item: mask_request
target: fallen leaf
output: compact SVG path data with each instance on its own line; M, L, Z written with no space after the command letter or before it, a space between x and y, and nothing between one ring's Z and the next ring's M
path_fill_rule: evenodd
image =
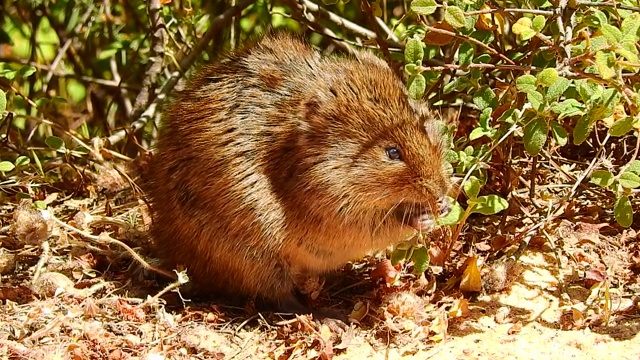
M477 292L481 291L482 287L482 283L479 269L477 263L477 256L472 256L467 262L467 266L463 273L460 285L460 290L464 292Z
M468 308L469 303L469 299L458 299L455 301L448 314L450 318L452 318L467 317L470 313L469 306Z
M522 329L523 325L521 321L519 321L514 324L507 330L507 334L511 335L518 334Z
M354 306L350 314L349 313L349 318L358 322L359 322L367 315L369 310L369 306L368 303L365 303L361 301L358 301Z
M399 276L399 271L394 267L389 259L386 259L380 262L379 262L375 269L372 271L371 276L373 278L380 278L384 279L387 286L392 285L396 282Z

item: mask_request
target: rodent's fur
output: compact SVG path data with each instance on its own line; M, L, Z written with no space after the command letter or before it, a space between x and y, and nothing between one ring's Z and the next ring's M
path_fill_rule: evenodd
M333 270L374 250L380 250L401 240L413 231L409 224L425 223L425 214L438 209L438 204L449 188L449 179L443 168L443 144L432 114L424 104L410 99L403 85L384 62L369 52L358 51L355 56L322 56L298 37L285 33L274 33L240 49L222 60L205 65L191 78L185 89L176 95L165 110L156 149L149 165L149 179L146 189L153 217L151 234L167 266L185 265L193 284L202 292L237 297L258 297L282 309L301 310L294 293L297 285L309 277ZM396 146L402 159L391 159L387 149Z

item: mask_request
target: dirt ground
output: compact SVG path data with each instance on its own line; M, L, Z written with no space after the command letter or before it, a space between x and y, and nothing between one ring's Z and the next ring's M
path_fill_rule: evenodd
M485 241L477 241L474 247L457 246L452 255L452 266L434 267L419 279L410 273L410 263L391 269L393 276L378 276L385 263L383 254L350 265L329 279L315 303L347 313L356 321L344 332L315 322L310 317L256 312L251 303L239 309L215 301L181 300L169 282L157 278L131 257L134 252L146 258L143 206L133 201L111 208L111 216L103 216L105 202L89 208L90 200L58 199L46 210L36 210L30 203L3 205L4 218L0 264L2 279L0 290L0 355L4 359L252 359L256 358L391 359L640 359L640 315L638 275L639 243L635 230L618 231L601 225L561 220L533 239L518 261L505 255L485 261L491 229L485 229ZM458 290L465 267L463 254L475 249L482 291L467 293Z

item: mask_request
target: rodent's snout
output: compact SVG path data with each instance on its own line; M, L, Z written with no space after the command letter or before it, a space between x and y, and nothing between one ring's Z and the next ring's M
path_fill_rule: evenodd
M446 215L451 211L452 204L448 197L442 196L435 203L404 203L397 207L396 217L402 224L410 226L418 230L427 230L433 227L436 223L437 219Z

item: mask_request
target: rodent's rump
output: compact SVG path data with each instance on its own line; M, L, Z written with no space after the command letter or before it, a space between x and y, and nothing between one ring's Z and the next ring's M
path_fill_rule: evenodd
M298 304L293 295L296 285L308 277L338 268L348 262L402 240L415 229L426 229L433 223L433 214L442 211L442 200L449 187L449 179L442 166L443 143L432 115L425 105L409 98L404 87L384 62L369 52L357 52L355 56L322 56L303 41L287 33L275 33L232 53L223 60L203 66L166 108L155 152L152 156L146 189L153 217L151 234L167 266L185 265L192 282L202 291L226 295L262 298L284 306Z

